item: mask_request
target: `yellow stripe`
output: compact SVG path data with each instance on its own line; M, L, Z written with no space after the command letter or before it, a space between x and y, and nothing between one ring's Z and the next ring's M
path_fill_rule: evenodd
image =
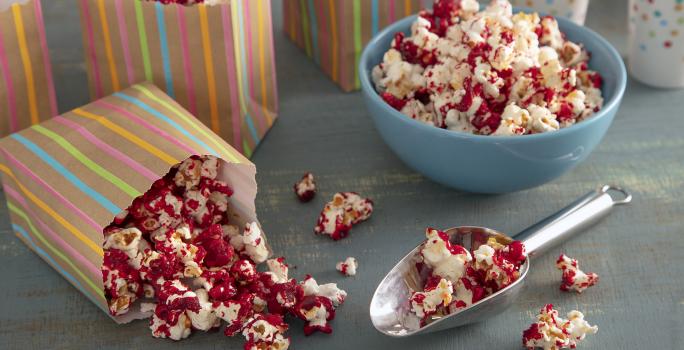
M333 81L338 82L338 71L337 60L338 42L337 33L336 14L335 5L336 5L334 0L329 0L330 18L331 27L332 47L332 75Z
M103 117L86 111L79 108L72 110L74 114L94 120L123 137L164 161L170 165L174 165L180 162L180 161L145 141L116 124Z
M211 44L208 26L207 11L205 5L197 5L198 11L199 11L201 32L205 66L207 76L208 90L210 105L211 127L214 132L218 134L220 130L218 111L216 92L214 70L212 58L212 53Z
M258 35L259 57L261 85L262 102L262 106L263 114L266 118L267 123L269 127L273 124L273 122L267 107L267 94L265 72L264 42L263 37L264 37L263 6L263 1L257 1L257 13Z
M233 29L233 37L234 43L240 43L239 31L243 29L235 27L239 24L236 0L233 0L231 4L231 13ZM243 87L241 69L236 69L236 74L238 81L238 87L240 99L240 103L242 110L245 115L247 114L247 108L246 103L244 99ZM237 47L234 51L235 57L235 61L236 67L241 67L241 55Z
M26 82L31 123L36 124L40 122L38 112L37 102L33 72L27 45L20 5L18 3L14 3L12 7L17 37L20 50L20 54L22 59Z
M120 91L120 86L116 66L114 60L110 36L107 18L105 11L104 4L103 0L99 0L98 3L99 14L102 26L103 33L105 46L105 50L108 62L112 83L113 91Z
M405 5L404 3L405 11L405 16L407 16L411 15L412 11L411 0L405 0Z
M75 227L51 208L44 202L31 192L22 184L18 180L11 170L3 164L0 164L0 170L8 175L16 183L19 188L26 196L28 198L40 208L68 230L77 238L85 244L98 255L103 256L103 252L102 247L91 240Z

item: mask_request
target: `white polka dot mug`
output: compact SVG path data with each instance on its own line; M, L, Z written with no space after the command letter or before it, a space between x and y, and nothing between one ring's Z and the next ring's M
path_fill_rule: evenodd
M549 14L553 16L558 16L567 18L580 25L583 25L586 17L589 0L510 0L513 6L518 7L525 7L533 9L537 11Z
M646 84L657 87L670 88L684 87L684 0L630 0L629 7L629 42L628 65L630 73L634 78Z

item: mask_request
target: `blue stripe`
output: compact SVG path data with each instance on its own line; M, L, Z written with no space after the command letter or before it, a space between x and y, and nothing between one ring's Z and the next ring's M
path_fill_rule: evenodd
M171 69L170 64L169 52L167 38L166 27L164 19L164 12L162 3L156 2L155 6L160 38L160 43L163 67L165 77L166 85L166 93L171 97L175 99Z
M241 49L240 50L242 58L242 76L244 77L243 82L243 91L247 98L244 100L248 101L250 100L248 84L247 80L248 75L246 69L247 63L245 51L244 31L239 29L240 45ZM259 142L259 137L250 115L245 110L245 116L250 133L255 142L255 144ZM237 6L238 20L239 28L244 28L243 18L242 11L243 11L241 1L236 1Z
M308 0L309 16L311 20L309 28L310 27L312 38L312 43L315 63L320 63L320 53L318 49L318 36L317 19L314 5L313 0Z
M96 305L103 310L108 312L108 310L104 309L99 302L92 298L90 294L86 292L81 283L58 264L56 262L50 255L36 244L28 233L23 227L16 224L12 223L12 227L14 231L19 233L29 244L31 248L40 256L45 260L49 262L52 266L55 269L68 280L83 294L91 300Z
M121 209L104 196L87 185L60 163L35 144L17 133L10 136L17 140L34 153L68 180L80 190L90 196L111 213L115 215L121 212Z
M372 24L371 22L372 35L376 35L378 33L379 27L379 15L378 4L378 0L372 0L371 6L371 10Z
M189 132L176 122L160 112L136 98L119 92L112 95L125 100L139 107L149 113L160 119L173 127L184 135L211 152L213 154L218 156L217 152L205 143Z
M35 243L27 232L24 228L16 224L12 223L12 227L14 231L19 232L30 245L32 249L36 252L46 260L61 274L65 276L68 280L74 284L83 291L84 289L80 282L65 270L46 252Z

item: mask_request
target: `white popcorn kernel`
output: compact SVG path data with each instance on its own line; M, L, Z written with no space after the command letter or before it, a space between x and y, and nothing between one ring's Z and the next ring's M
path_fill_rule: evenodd
M345 261L339 262L336 265L336 269L346 276L355 276L358 267L358 263L356 259L353 257L348 257Z

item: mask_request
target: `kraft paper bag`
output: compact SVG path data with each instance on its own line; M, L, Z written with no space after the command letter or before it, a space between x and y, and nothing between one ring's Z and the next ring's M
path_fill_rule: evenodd
M4 136L45 120L57 114L57 106L53 82L52 72L46 40L40 0L0 0L0 136Z
M171 167L194 155L215 155L223 161L219 177L235 190L229 204L237 225L256 220L254 200L256 195L255 166L241 154L151 83L142 83L6 137L0 141L0 172L14 232L27 245L100 308L109 315L107 303L104 296L102 275L104 228L111 223L114 217L150 188L153 182L167 174ZM134 304L130 312L114 318L117 322L125 322L144 316Z
M398 20L416 13L423 9L431 7L433 0L283 0L284 29L292 41L305 50L307 55L335 82L346 92L360 89L357 71L358 63L362 51L368 41L382 29Z
M234 0L215 5L198 4L187 6L142 0L79 0L85 57L92 100L100 98L139 82L147 81L152 82L248 158L275 121L278 109L270 1Z

